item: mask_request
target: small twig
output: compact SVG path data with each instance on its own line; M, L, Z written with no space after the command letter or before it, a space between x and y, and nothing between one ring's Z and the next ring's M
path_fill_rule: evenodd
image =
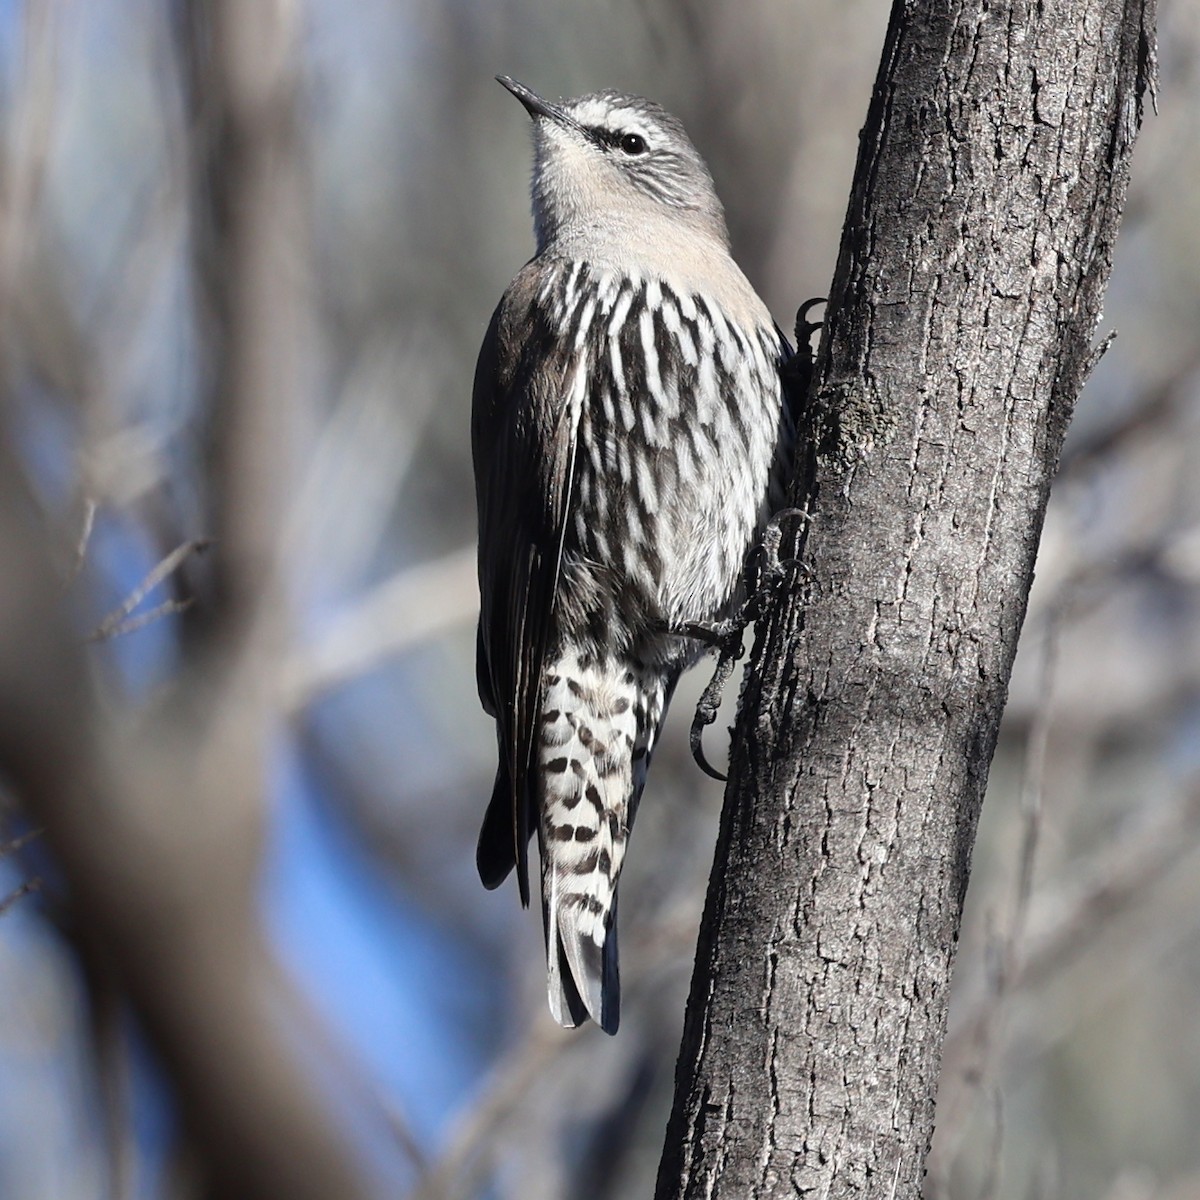
M1009 993L1036 988L1077 960L1089 948L1108 919L1132 905L1196 847L1200 817L1200 791L1196 792L1165 818L1148 822L1143 828L1124 837L1119 845L1106 849L1091 867L1077 871L1071 885L1056 893L1047 891L1037 904L1026 951L1007 982ZM988 1022L994 997L990 992L968 1007L948 1035L943 1058L949 1062L961 1052L960 1048L979 1036L980 1026Z
M1116 329L1110 331L1092 351L1087 360L1084 370L1083 383L1087 381L1115 341L1118 335Z
M89 636L89 641L102 641L132 631L173 612L182 611L190 601L169 601L141 617L130 622L129 617L150 592L176 571L190 555L204 551L212 544L212 539L202 538L184 542L155 565L119 606L107 614Z
M39 827L28 831L10 840L0 843L0 860L16 853L41 836L44 830Z
M992 1088L993 1110L993 1132L986 1164L986 1172L980 1188L979 1200L996 1200L1002 1175L1002 1152L1004 1140L1004 1110L1002 1093L999 1088Z
M429 1168L429 1161L424 1149L413 1130L404 1112L394 1100L377 1090L372 1100L383 1119L386 1126L402 1153L422 1176Z
M288 1015L306 1040L328 1063L336 1065L342 1080L360 1096L367 1107L373 1110L418 1175L423 1177L429 1169L429 1159L408 1117L396 1099L388 1094L364 1071L358 1056L349 1050L309 1004L306 997L289 986L287 976L278 963L271 963L268 968L277 986L279 995L287 1005Z
M1021 789L1022 832L1013 916L1009 928L1002 968L1005 983L1015 969L1020 940L1024 932L1030 899L1033 891L1033 877L1044 807L1045 774L1052 713L1052 693L1055 684L1061 625L1070 601L1065 599L1049 611L1047 618L1040 686L1041 701L1030 730Z
M413 645L473 619L478 613L478 595L475 582L476 564L474 547L464 547L433 561L404 569L374 588L335 621L329 631L312 646L296 647L284 665L283 680L284 704L289 712L297 712L324 692L372 668Z
M1144 904L1159 884L1197 850L1200 823L1200 788L1195 788L1169 812L1151 819L1099 853L1088 867L1074 870L1064 885L1039 890L1030 906L1023 952L1006 982L1008 1002L1021 995L1029 1005L1055 980L1096 948L1101 935L1117 916ZM975 1092L983 1085L974 1065L981 1058L975 1047L988 1041L995 1027L996 984L990 983L983 992L957 1012L943 1049L944 1113L937 1162L931 1164L929 1194L936 1199L950 1195L946 1179L961 1141L961 1129L971 1109L966 1095L951 1093L950 1080ZM1114 972L1107 964L1103 969L1104 980L1110 980Z
M143 613L128 619L115 626L98 629L88 636L88 641L100 641L109 640L135 632L163 618L185 612L194 602L193 597L181 600L172 600L166 601Z
M451 1138L441 1158L431 1164L409 1200L458 1200L476 1193L488 1159L500 1144L501 1131L514 1120L522 1100L556 1060L579 1042L579 1036L572 1037L539 1021L531 1025L519 1044L502 1059L480 1099L464 1116L457 1132Z
M74 581L82 571L86 561L86 557L94 527L97 508L96 502L90 498L85 497L83 503L83 514L80 531L75 548L72 564L68 574L68 582Z
M43 883L42 877L35 877L24 882L2 899L0 899L0 917L4 916L13 906L23 898L41 890Z

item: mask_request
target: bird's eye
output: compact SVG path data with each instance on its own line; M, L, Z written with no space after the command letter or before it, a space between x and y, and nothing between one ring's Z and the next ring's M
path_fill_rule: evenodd
M646 141L640 135L633 133L626 133L620 137L619 146L626 155L635 156L643 154L647 151Z

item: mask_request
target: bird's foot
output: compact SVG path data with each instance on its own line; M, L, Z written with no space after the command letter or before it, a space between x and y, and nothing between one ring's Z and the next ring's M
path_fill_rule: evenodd
M745 584L746 598L742 608L750 611L743 624L759 619L765 612L767 602L792 570L806 571L803 562L796 558L781 559L780 552L783 540L785 523L794 520L806 526L811 522L812 518L806 509L793 507L780 510L768 521L758 546L752 552L746 568Z
M744 655L744 638L745 622L730 631L718 646L718 660L713 676L698 700L689 732L689 742L694 761L704 773L715 779L723 782L727 780L727 775L713 767L706 758L703 746L703 732L706 727L714 723L718 714L725 686L736 664Z
M809 346L812 334L822 328L824 322L813 322L808 319L808 313L814 307L827 303L827 298L821 297L816 297L808 300L801 305L797 312L795 323L795 334L797 342L797 350Z
M792 569L805 569L798 559L780 559L784 522L795 518L807 522L811 519L805 510L793 508L777 512L767 525L760 543L748 557L743 579L744 599L735 614L725 620L709 623L687 623L673 632L701 641L707 647L718 651L718 661L712 677L697 703L689 735L690 745L694 760L703 772L716 780L725 781L727 776L710 765L703 751L703 730L716 721L725 687L736 664L744 655L744 631L764 616L769 602Z
M792 412L796 413L807 395L815 366L815 357L811 342L812 335L823 327L823 322L815 322L808 319L808 314L811 309L826 302L825 298L818 297L806 301L798 310L795 323L796 352L783 368L785 394L791 398Z

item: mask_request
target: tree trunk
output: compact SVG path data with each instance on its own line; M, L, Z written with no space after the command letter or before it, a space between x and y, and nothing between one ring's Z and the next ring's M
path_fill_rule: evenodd
M930 1137L949 982L976 825L1025 607L1052 476L1076 397L1097 356L1092 347L1146 89L1154 84L1154 0L896 1L861 147L817 371L801 427L806 441L795 492L812 517L794 550L804 557L760 624L736 725L731 775L701 932L657 1196L752 1198L788 1195L918 1197Z

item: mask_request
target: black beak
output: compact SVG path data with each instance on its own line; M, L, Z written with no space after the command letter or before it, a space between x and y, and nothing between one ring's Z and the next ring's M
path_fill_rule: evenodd
M544 117L564 126L579 129L578 123L568 116L560 106L549 103L531 89L506 75L497 75L495 79L521 102L532 118Z

